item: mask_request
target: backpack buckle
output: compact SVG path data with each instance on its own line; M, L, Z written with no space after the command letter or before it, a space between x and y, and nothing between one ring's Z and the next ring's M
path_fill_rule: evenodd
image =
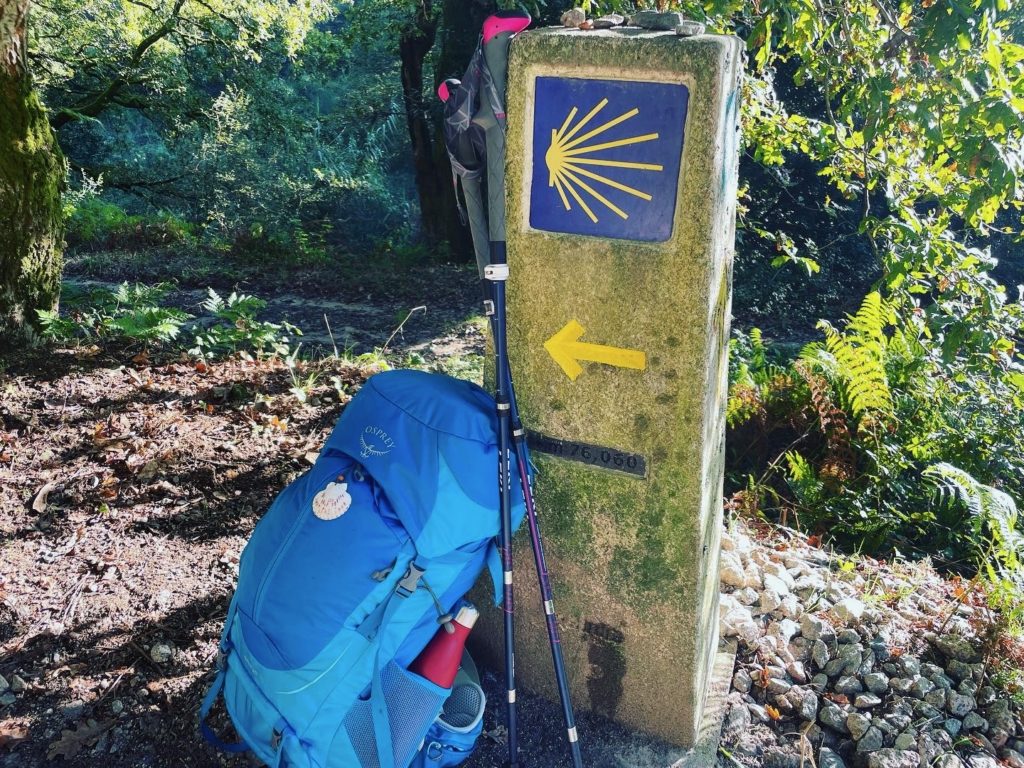
M421 569L414 563L410 563L403 577L398 583L396 587L396 593L403 598L409 596L414 593L418 586L419 581L425 572L425 569Z

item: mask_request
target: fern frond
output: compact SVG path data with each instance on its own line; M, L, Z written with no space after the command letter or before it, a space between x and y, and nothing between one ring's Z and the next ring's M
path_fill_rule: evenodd
M1019 529L1017 505L1010 495L999 489L980 482L969 473L960 468L945 462L926 467L922 476L936 489L938 505L947 508L958 506L968 511L972 529L976 537L981 537L987 531L992 541L995 562L985 564L991 578L997 568L1004 573L1019 572L1024 561L1024 536Z
M845 330L841 332L825 320L817 324L824 336L824 344L807 344L801 352L801 359L817 368L837 384L854 418L859 421L867 414L889 414L892 410L892 396L885 368L887 345L885 331L890 312L876 291L867 296L857 314L850 318Z

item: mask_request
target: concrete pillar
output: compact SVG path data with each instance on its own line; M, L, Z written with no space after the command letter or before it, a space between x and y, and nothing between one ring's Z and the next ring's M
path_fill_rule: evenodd
M507 106L507 233L510 270L508 317L510 358L519 402L537 466L536 494L575 702L677 745L692 745L698 734L718 641L718 581L731 275L736 200L738 79L742 47L736 38L706 35L693 38L626 28L603 31L547 29L521 34L512 45ZM555 696L550 659L527 536L517 540L517 671L522 685ZM500 658L501 622L494 612L479 632L494 658Z

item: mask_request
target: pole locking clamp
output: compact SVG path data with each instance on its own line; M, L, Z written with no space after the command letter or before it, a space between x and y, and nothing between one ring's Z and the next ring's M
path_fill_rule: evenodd
M500 282L507 281L509 274L509 268L507 264L491 264L484 267L484 275L485 279L496 282Z

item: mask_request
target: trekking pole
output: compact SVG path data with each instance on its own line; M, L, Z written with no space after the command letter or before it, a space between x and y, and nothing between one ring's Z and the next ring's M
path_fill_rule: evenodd
M511 383L507 361L505 286L508 274L505 246L504 211L504 105L507 52L511 37L528 26L531 20L529 14L516 11L504 11L488 17L483 24L482 41L484 60L480 107L472 121L484 130L487 164L487 205L489 262L484 269L484 279L490 282L493 307L492 326L495 352L496 384L495 396L499 436L499 491L501 518L501 558L503 566L503 598L505 673L507 694L506 713L508 736L508 759L505 768L519 768L515 675L513 573L511 510Z
M504 566L506 671L508 692L509 766L518 766L518 736L516 732L515 705L512 581L510 457L510 438L516 456L552 657L574 768L583 766L553 602L553 596L541 541L530 479L525 434L519 416L508 358L506 328L506 283L509 273L506 255L504 204L505 118L504 112L508 48L511 37L530 24L529 14L511 11L497 13L486 20L483 29L483 49L486 66L480 112L473 120L484 129L486 142L489 246L490 260L484 276L492 284L493 310L492 323L496 363L496 396L499 424L499 474L502 514L502 558Z

